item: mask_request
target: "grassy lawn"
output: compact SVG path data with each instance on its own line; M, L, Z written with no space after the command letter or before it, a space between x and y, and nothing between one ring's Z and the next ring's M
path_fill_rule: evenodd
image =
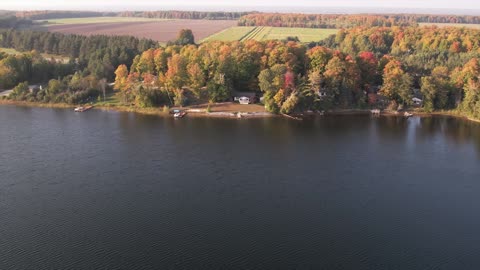
M95 101L94 104L95 106L99 106L110 107L123 105L122 104L119 94L118 96L118 92L109 92L111 93L107 93L105 101L103 101L103 97L102 96L101 101Z
M430 26L435 25L439 27L456 27L463 28L461 27L476 29L480 29L480 24L465 24L447 23L419 23L420 26Z
M285 39L288 37L298 37L301 42L309 42L322 40L333 34L335 34L339 31L336 29L325 29L303 28L272 27L231 27L204 39L201 42L219 40L219 41L254 40L260 41L271 40L280 40Z
M46 25L59 25L78 24L101 23L106 23L129 22L147 22L164 21L168 19L147 18L135 17L88 17L84 18L66 18L60 19L38 20L34 22L41 23L47 22Z
M211 111L212 112L266 112L265 108L263 105L257 104L247 104L245 105L234 102L224 102L222 103L215 103L211 104L207 103L198 105L191 106L187 106L186 108L193 109L201 109L206 110L209 106Z

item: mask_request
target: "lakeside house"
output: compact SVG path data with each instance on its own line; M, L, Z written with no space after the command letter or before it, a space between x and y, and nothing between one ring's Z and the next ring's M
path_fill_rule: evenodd
M43 90L43 89L42 85L29 85L28 88L30 93L32 93L37 90Z
M421 106L423 104L423 100L419 98L415 97L411 99L413 100L412 101L414 105Z
M234 96L233 100L236 102L238 102L241 104L245 105L249 104L256 103L258 99L257 98L257 94L254 92L234 92Z

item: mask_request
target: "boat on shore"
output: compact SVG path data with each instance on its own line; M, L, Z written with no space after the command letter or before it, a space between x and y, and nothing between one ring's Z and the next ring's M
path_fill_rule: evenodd
M173 117L176 118L183 118L187 113L184 111L178 110L174 110L174 112Z
M93 108L94 107L90 105L88 106L80 106L75 108L74 111L75 112L84 112Z
M410 118L409 117L413 116L413 114L408 112L406 112L404 113L404 117Z
M378 116L379 115L381 114L381 110L379 109L373 109L372 111L371 109L371 114L374 115Z

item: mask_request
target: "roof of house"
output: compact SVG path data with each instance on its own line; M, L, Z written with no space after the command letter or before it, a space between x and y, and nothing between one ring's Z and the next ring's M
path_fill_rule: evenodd
M237 91L233 93L233 96L238 97L247 97L252 98L256 97L257 93L255 92L237 92Z

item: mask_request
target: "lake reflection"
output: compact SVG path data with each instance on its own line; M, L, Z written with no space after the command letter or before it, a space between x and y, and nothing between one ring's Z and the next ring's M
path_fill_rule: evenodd
M480 124L447 117L388 117L352 116L322 117L300 121L281 118L257 119L220 119L186 118L178 119L94 110L79 115L67 110L0 106L0 256L0 269L355 269L476 269L480 267L479 227L480 189Z

